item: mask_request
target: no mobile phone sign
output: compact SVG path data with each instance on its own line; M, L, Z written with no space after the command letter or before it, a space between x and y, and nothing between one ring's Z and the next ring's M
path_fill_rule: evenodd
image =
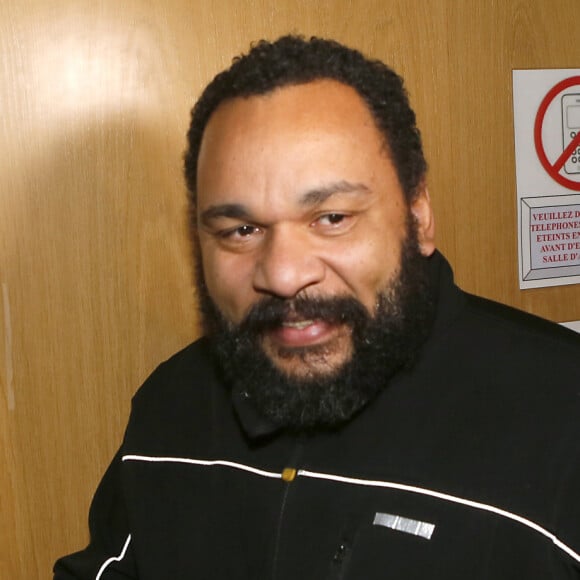
M578 172L580 175L580 123L576 120L576 114L580 120L580 76L573 76L557 83L546 95L539 106L534 125L534 143L539 160L546 171L555 181L564 187L576 191L580 191L580 182L563 175L562 171L568 163L578 164L579 168ZM553 161L549 159L545 149L543 137L543 129L547 111L561 93L572 87L578 87L578 95L565 95L572 97L577 97L578 104L567 107L562 102L562 112L563 150Z

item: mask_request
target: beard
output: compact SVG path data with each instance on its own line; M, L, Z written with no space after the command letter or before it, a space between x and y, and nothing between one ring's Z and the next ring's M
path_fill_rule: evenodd
M212 350L227 384L250 400L257 412L275 426L298 432L310 432L317 429L336 428L348 421L372 401L388 384L392 376L402 369L413 365L419 350L430 332L434 315L434 309L427 268L427 259L420 253L414 220L409 215L406 238L401 249L400 268L388 285L377 296L375 310L371 315L362 303L350 296L316 297L303 294L291 299L269 296L254 304L240 324L233 324L222 315L206 290L200 265L198 272L198 293L203 322ZM326 363L333 343L295 348L276 348L275 357L284 360L291 360L300 371L291 373L279 368L264 348L264 338L268 332L280 327L290 314L301 320L321 320L326 323L340 325L349 331L350 355L334 368Z

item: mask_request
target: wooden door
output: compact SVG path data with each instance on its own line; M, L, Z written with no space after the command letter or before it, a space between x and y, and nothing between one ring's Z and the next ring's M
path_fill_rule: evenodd
M455 265L458 280L467 289L559 321L580 319L580 299L578 286L518 291L511 69L580 67L574 13L578 1L402 0L171 0L164 2L100 0L5 0L0 5L0 285L0 453L0 579L19 580L49 577L53 559L85 545L87 508L97 482L121 439L132 393L157 363L199 335L180 165L190 108L203 86L253 40L289 32L333 37L390 63L405 76L424 136L430 167L429 179L437 217L439 246Z

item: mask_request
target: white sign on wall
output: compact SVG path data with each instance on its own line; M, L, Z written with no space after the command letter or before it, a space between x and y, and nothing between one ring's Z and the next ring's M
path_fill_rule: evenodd
M519 281L521 289L580 283L580 69L554 69L550 70L513 70L513 93L519 244Z

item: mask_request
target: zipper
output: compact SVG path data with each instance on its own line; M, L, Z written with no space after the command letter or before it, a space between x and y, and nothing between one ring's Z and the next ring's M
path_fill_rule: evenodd
M297 467L305 446L300 438L296 443L286 467L282 470L281 478L284 483L284 488L281 501L276 528L273 553L272 562L272 571L271 578L274 580L278 577L278 564L281 542L281 538L288 498L292 484L295 480L298 474Z

